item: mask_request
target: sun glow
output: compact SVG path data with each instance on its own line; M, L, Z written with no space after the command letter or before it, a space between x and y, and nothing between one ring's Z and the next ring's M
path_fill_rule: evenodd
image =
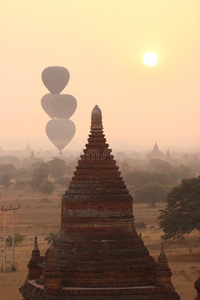
M157 55L153 52L148 52L146 53L145 53L143 57L143 61L146 66L150 66L150 67L155 65L156 63L157 65L158 59Z

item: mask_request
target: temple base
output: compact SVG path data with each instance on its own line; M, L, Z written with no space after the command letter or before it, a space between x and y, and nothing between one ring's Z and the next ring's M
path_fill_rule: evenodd
M31 299L38 300L107 300L105 299L114 300L178 300L180 299L179 295L175 292L167 292L163 294L160 294L159 288L155 286L132 287L120 288L85 288L69 287L71 288L63 287L57 295L45 295L44 286L36 284L34 280L30 280L25 283L20 289L20 293L21 292L25 300L33 300Z

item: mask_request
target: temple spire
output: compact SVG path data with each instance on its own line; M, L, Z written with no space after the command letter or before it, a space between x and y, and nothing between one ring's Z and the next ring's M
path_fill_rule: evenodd
M167 259L164 248L164 244L162 241L161 246L161 250L160 254L158 258L158 267L157 272L158 270L157 277L157 286L159 286L162 292L167 290L171 292L175 292L175 290L171 281L171 279L172 273L170 268L169 267Z
M164 244L162 241L161 246L161 250L160 254L158 258L158 263L163 264L167 264L168 263L164 248Z
M102 120L102 114L100 109L97 105L93 108L92 112L91 121L91 130L96 129L103 129Z
M40 261L40 253L37 242L37 237L36 235L34 242L34 247L33 249L31 258L27 266L29 271L27 276L28 280L37 279L38 279L41 273L40 267L38 265Z
M37 236L35 236L34 247L33 251L34 250L35 251L39 251L37 239Z
M154 150L154 151L158 151L159 150L158 146L157 141L155 141Z
M111 178L118 178L120 182L124 188L124 183L122 182L122 178L120 177L121 173L118 166L116 166L116 162L111 154L112 150L108 148L109 144L106 143L106 139L103 131L102 118L102 114L100 108L96 105L93 109L91 115L91 128L86 147L83 151L83 155L81 155L81 159L79 160L78 165L74 173L74 177L72 177L72 181L80 180L83 181L91 179L96 180L102 178L106 179Z

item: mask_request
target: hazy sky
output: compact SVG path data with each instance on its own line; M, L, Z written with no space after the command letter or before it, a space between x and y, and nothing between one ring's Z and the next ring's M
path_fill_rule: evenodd
M0 77L1 94L0 125L0 146L6 149L10 147L25 147L28 140L33 148L46 148L53 146L46 136L45 129L46 124L50 119L43 110L40 104L41 97L48 92L41 80L41 71L48 66L64 66L69 70L71 78L63 93L69 93L76 97L78 104L77 110L71 119L75 122L77 130L75 137L68 147L74 149L85 144L89 131L91 110L97 103L102 110L105 132L109 145L114 148L122 142L125 148L146 147L152 147L156 139L160 147L177 146L191 146L200 145L200 16L200 0L192 0L86 0L18 0L4 1L0 0L0 27L1 47L0 64L1 68ZM148 51L154 51L158 56L158 64L153 67L146 67L142 60L143 54Z

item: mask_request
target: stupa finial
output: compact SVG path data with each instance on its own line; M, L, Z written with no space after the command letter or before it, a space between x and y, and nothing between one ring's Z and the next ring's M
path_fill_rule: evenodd
M167 259L164 248L164 244L162 241L161 246L161 250L160 254L158 258L158 263L166 263L166 265L168 261L167 260Z
M102 120L102 114L100 109L96 104L92 111L91 124L91 129L103 129Z
M37 240L37 236L35 236L34 245L34 250L39 250Z
M34 248L33 249L31 258L27 266L28 268L28 274L27 276L28 280L37 279L38 279L41 273L40 268L38 265L38 264L40 261L40 253L37 242L37 236L35 236L34 244Z

